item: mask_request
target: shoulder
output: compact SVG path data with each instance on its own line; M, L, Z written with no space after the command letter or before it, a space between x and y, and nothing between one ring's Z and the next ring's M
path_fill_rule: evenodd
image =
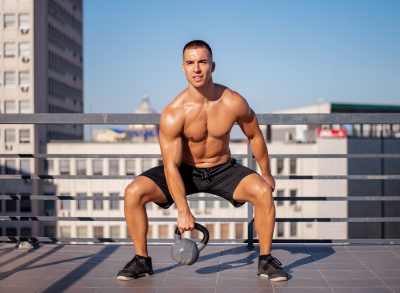
M161 132L169 131L176 132L181 131L183 127L185 115L184 114L184 107L183 100L186 91L184 90L167 105L162 112L160 116L160 128Z
M228 109L232 111L236 114L238 118L248 117L252 114L252 110L249 105L247 101L242 95L235 91L227 87L225 87L222 97L223 97L223 101L225 105Z

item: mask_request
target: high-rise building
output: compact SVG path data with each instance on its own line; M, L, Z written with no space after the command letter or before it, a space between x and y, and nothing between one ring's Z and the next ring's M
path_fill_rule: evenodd
M83 61L82 0L0 0L0 113L83 113ZM5 154L46 153L46 143L51 140L83 140L83 125L33 125L21 124L19 125L0 125L0 152ZM31 173L40 174L45 166L41 161L27 158L0 158L1 172L7 174L24 173ZM40 182L26 180L23 184L17 181L3 180L0 184L0 189L4 194L10 192L21 194L42 194L43 188ZM43 211L43 207L37 202L22 202L15 204L7 204L4 211L6 214L37 215ZM34 228L36 235L41 234L39 230L44 228L38 225L34 226L28 223L23 227L16 223L11 233L29 235Z

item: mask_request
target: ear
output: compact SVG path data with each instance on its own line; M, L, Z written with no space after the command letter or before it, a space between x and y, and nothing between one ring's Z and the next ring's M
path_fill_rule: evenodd
M216 67L216 65L214 61L212 64L211 72L214 72Z

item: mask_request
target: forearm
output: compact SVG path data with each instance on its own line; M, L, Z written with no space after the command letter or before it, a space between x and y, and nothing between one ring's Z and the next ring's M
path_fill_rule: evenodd
M186 193L183 181L181 176L179 172L178 166L172 166L174 167L165 168L165 172L167 184L170 193L174 201L177 208L178 212L185 212L189 210L189 207L186 198Z
M268 150L262 134L259 134L249 138L250 147L253 154L260 168L261 174L264 175L270 175L271 173L269 162L269 159Z

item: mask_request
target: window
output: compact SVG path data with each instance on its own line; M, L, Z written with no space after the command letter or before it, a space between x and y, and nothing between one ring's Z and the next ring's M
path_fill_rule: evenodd
M277 190L276 194L278 198L284 197L284 190ZM284 201L277 201L276 205L278 206L282 206L284 205Z
M86 238L88 233L87 232L87 227L85 226L77 226L77 233L76 233L78 238Z
M30 44L26 42L23 42L19 43L19 56L22 57L29 57L30 55Z
M290 236L292 237L296 237L297 235L297 223L295 222L291 222L290 225Z
M30 101L28 100L23 100L19 101L19 113L30 113Z
M291 190L290 191L290 197L292 198L296 198L297 194L297 190L295 189ZM296 201L290 201L290 204L291 206L296 204Z
M220 233L221 237L219 238L224 239L229 239L229 223L221 223L220 226Z
M120 227L118 226L110 226L110 237L113 238L120 238Z
M226 200L222 200L224 201L220 201L220 208L229 208L229 202Z
M70 210L70 205L71 201L69 200L60 200L60 209L63 210ZM67 193L62 193L59 195L64 196L71 196Z
M242 239L244 238L244 234L243 223L235 223L235 238L238 239Z
M19 14L19 27L22 28L29 28L30 26L30 19L29 14Z
M282 174L284 167L284 160L283 158L279 158L276 160L277 164L277 172L275 173L279 174Z
M29 227L24 227L22 228L21 229L21 236L26 237L30 237L32 232L31 233L31 228Z
M28 129L20 129L19 132L19 142L22 143L30 143L30 130Z
M152 239L153 237L153 225L149 224L148 226L147 239Z
M276 223L277 225L277 236L279 237L283 237L284 235L284 223L282 222L278 222Z
M5 160L5 174L14 175L16 174L16 161L11 159L9 160Z
M76 160L76 174L79 175L86 175L86 160L84 160L78 159L80 160Z
M206 200L205 203L205 207L206 209L210 209L214 208L214 201L210 200Z
M28 159L21 159L20 162L20 173L25 175L30 174L31 174L31 167L30 160Z
M31 212L32 210L31 201L29 197L31 195L27 194L21 194L20 207L20 211L23 212Z
M54 161L52 160L45 159L44 162L44 171L46 175L53 175L54 173Z
M94 226L93 229L93 234L94 238L102 238L104 237L103 228L102 226Z
M195 200L190 200L189 203L190 209L199 209L199 201Z
M103 167L102 168L103 161L100 159L95 159L93 160L92 161L92 171L93 175L103 175L103 169L102 171Z
M14 86L15 84L15 72L11 71L8 71L4 72L4 85L7 86Z
M5 138L5 143L15 143L16 138L15 137L15 130L13 129L5 129L5 135L4 140Z
M59 160L59 171L60 175L69 175L70 173L70 161L68 160Z
M135 173L136 168L135 159L127 159L125 162L125 174L128 175L135 175L136 171Z
M17 236L17 228L13 227L7 227L6 230L6 236Z
M6 100L4 103L4 112L7 113L16 113L16 105L15 101L11 100Z
M214 224L205 224L205 227L208 229L209 233L211 239L214 238L214 229L215 231L214 226Z
M17 201L15 200L5 200L5 211L8 212L16 212L17 210ZM10 195L12 195L11 193Z
M84 193L78 193L77 196L78 196L77 205L77 210L86 210L87 208L87 200L85 199L79 199L79 197L86 197L86 194Z
M67 226L64 226L60 227L60 237L65 238L70 238L71 236L71 227Z
M296 174L297 165L297 161L296 158L291 158L290 161L290 174Z
M94 193L93 196L94 200L93 198L93 210L102 210L103 208L103 202L102 198L103 194L101 193Z
M117 193L110 193L109 208L111 210L119 210L119 200L117 199L116 198L120 195Z
M4 45L4 57L15 57L16 55L16 45L15 43L5 42Z
M168 238L168 225L162 224L158 226L158 238L160 239L164 239Z
M119 160L109 160L109 175L119 175Z
M19 72L19 85L28 85L30 84L29 71L23 71Z
M44 237L53 237L57 236L55 234L55 227L53 226L44 226Z
M146 171L152 167L152 159L142 159L141 162L141 166L142 172Z
M4 14L4 28L8 28L15 27L16 25L16 23L15 14Z

